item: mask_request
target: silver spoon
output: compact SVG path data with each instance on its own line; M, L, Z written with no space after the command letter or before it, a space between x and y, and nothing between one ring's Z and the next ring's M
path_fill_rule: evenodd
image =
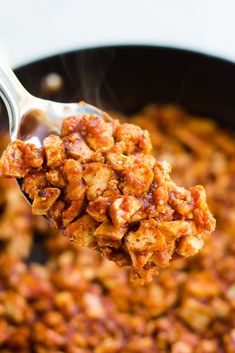
M83 113L102 115L102 111L91 105L84 103L62 103L41 99L30 94L22 85L6 62L0 57L0 94L7 108L8 114L10 134L11 140L19 139L23 141L28 141L40 146L43 139L51 133L60 133L61 123L66 117Z

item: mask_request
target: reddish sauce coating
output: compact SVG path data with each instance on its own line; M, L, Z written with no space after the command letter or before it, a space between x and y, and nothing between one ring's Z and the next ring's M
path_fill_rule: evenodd
M235 220L234 214L235 204L235 137L233 133L217 125L215 121L189 114L180 108L173 106L148 106L127 120L150 131L153 145L153 152L159 160L166 160L173 165L172 176L177 183L189 187L195 184L204 184L209 205L217 220L217 227L213 236L206 236L204 246L198 254L185 260L184 258L174 261L149 283L141 286L129 281L130 268L118 267L112 262L108 261L97 252L75 246L57 231L52 231L44 217L33 216L30 207L25 201L14 180L0 178L0 353L53 353L57 352L72 353L234 353L235 341L235 248L234 238ZM27 261L31 247L35 243L37 249L38 239L47 251L47 258L43 264ZM0 131L0 152L8 144L8 138Z
M216 223L208 208L204 188L199 185L186 189L175 184L170 177L171 167L169 163L155 160L151 152L152 146L148 132L135 125L119 122L103 112L100 116L87 114L69 117L63 121L60 136L51 134L44 139L42 148L38 148L34 145L17 140L9 144L0 161L0 171L2 176L22 179L22 189L32 201L33 214L46 216L53 228L62 230L66 237L80 246L86 246L101 252L104 256L122 266L132 266L132 278L140 282L150 281L160 268L166 267L175 258L195 255L204 245L203 234L213 232Z

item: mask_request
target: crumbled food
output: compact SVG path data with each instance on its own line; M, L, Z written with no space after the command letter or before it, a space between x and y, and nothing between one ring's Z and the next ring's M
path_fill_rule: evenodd
M76 133L72 133L62 139L65 147L66 154L71 157L74 158L79 161L84 162L91 156L92 152L92 151L88 146L82 136L78 132Z
M79 246L85 246L93 248L97 247L96 246L96 240L94 235L95 229L96 231L97 223L88 215L84 215L74 222L67 226L66 231L65 229L65 234L68 239L74 242Z
M109 167L102 163L91 163L86 166L82 176L85 182L88 187L87 192L87 196L88 200L93 200L99 196L102 195L105 190L108 189L110 181L115 178L114 172L113 172L112 168Z
M32 201L32 214L48 216L51 226L62 230L69 239L80 246L87 246L97 250L120 265L121 253L123 263L131 264L133 270L132 277L142 283L150 281L159 268L165 267L176 257L186 257L194 255L202 248L204 233L211 233L215 227L215 221L208 208L204 188L199 185L187 189L177 186L170 177L171 165L164 161L157 161L151 154L152 146L148 132L135 125L127 123L122 124L105 114L101 115L80 115L67 118L62 122L61 137L53 134L45 138L40 149L17 140L9 144L3 155L1 174L7 177L15 176L22 179L22 189ZM14 151L14 161L12 161L12 151Z
M22 190L27 194L28 194L31 199L35 199L34 198L37 192L38 191L42 188L45 188L47 185L48 184L47 179L47 173L46 175L41 171L31 171L33 172L29 173L26 175L22 184Z
M51 135L45 138L43 142L44 147L46 156L46 163L48 167L58 167L63 164L65 157L64 146L63 141L59 138L61 137L52 134Z
M12 144L8 147L7 151L4 151L0 163L0 167L1 175L19 178L24 176L26 173L26 167L22 166L25 165L24 157L24 153L25 145L23 142L20 141L16 144Z
M46 221L42 218L37 217L32 215L31 208L25 201L23 196L14 180L0 178L0 253L3 252L6 254L13 254L23 258L27 257L32 246L33 242L33 236L35 232L43 232L47 228ZM0 133L0 151L2 152L8 142L7 134ZM36 184L30 184L28 191L30 192L31 188ZM43 183L41 179L40 184ZM42 178L45 178L44 174Z
M37 193L35 194L33 202L32 207L33 214L40 215L46 215L49 210L53 205L58 198L60 194L60 190L57 188L48 187L41 190L37 191Z
M109 222L102 222L95 231L94 235L96 236L97 242L99 246L108 246L116 248L119 248L121 244L121 240L126 232L126 228L124 227L116 227L113 223Z
M123 225L130 221L131 217L142 207L142 203L141 202L137 197L129 195L125 196L121 195L110 205L110 216L114 225L114 226L118 227Z
M29 205L25 203L17 185L12 180L0 179L0 351L7 353L17 352L22 353L53 353L57 352L76 353L221 353L234 353L235 341L235 247L234 242L235 214L235 136L212 121L188 114L180 108L173 106L149 106L127 120L151 131L154 153L160 161L165 160L172 164L174 181L189 188L195 184L205 184L209 205L218 222L214 236L203 237L205 244L199 253L186 261L182 259L173 262L149 283L139 286L129 280L129 268L120 267L100 256L98 252L76 247L58 232L51 229L43 217L32 216ZM177 229L182 232L193 224L188 221L170 226L170 211L167 216L169 195L163 184L153 195L158 205L157 211L165 215L158 227L173 238L177 236ZM110 204L107 196L102 195L90 202L87 211L97 224L110 224L109 208ZM185 192L180 188L171 195L170 201L181 215L193 209L190 200L191 192ZM30 247L26 239L38 249L38 240L46 251L47 258L43 264L24 262L21 258L29 255ZM50 211L54 216L53 222L60 222L62 213L71 204L57 199ZM121 250L103 246L101 250L121 264L128 263ZM189 133L198 142L190 147L184 143L186 138L177 132L182 130ZM4 135L0 134L0 151L4 148L8 141ZM28 187L35 194L34 176L29 178ZM159 256L154 256L154 261L161 263L164 251L159 249ZM163 180L163 173L167 168L166 163L164 168L158 168L159 180ZM142 215L140 208L131 218L136 219ZM167 244L166 255L170 256L172 246ZM48 187L47 180L43 177L43 188ZM102 242L102 226L98 234ZM119 200L123 195L117 192ZM140 218L141 222L150 220ZM127 210L132 209L130 202ZM194 200L198 199L194 193ZM133 227L132 232L138 230Z
M41 88L42 94L48 96L46 97L50 97L58 93L62 90L64 84L62 76L57 73L53 72L48 74L42 79L41 84Z

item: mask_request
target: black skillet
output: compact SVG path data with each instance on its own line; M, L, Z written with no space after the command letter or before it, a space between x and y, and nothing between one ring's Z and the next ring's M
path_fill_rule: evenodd
M225 60L202 54L184 50L153 46L114 46L79 50L43 59L26 65L15 70L17 76L28 91L37 96L42 96L41 87L41 79L51 72L55 72L61 75L64 81L63 89L57 94L53 96L54 100L63 102L84 100L103 109L113 109L127 113L136 111L149 102L166 103L175 103L186 107L189 111L214 118L221 124L235 130L235 64ZM29 260L42 261L44 252L40 250L40 246L37 242ZM6 126L5 114L4 109L0 121L0 128Z

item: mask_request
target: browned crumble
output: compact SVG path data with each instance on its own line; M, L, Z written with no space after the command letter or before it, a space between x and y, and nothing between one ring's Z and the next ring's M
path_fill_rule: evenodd
M180 109L172 106L150 106L131 118L131 122L151 131L153 150L159 160L166 160L173 165L173 176L175 181L188 187L197 183L205 185L210 207L217 220L217 228L213 237L209 236L199 254L187 260L179 260L174 262L149 283L141 286L129 281L129 269L121 268L103 258L96 252L75 247L58 233L52 232L48 226L41 239L48 251L48 260L44 265L28 264L21 260L22 252L25 242L14 248L14 255L11 246L6 254L5 246L0 248L0 351L4 353L53 353L57 352L72 353L235 353L235 248L234 239L235 219L234 215L235 203L235 143L234 136L217 126L215 122L187 114ZM0 227L2 218L6 215L5 205L10 202L13 193L20 196L20 192L14 182L0 179ZM16 231L16 222L8 222L4 230L8 235L7 239L0 238L2 244L10 244L22 235L20 230ZM22 208L29 212L28 205L22 202ZM32 230L34 220L30 217L28 221ZM33 243L32 231L28 234ZM27 254L30 250L26 247L23 252ZM20 219L24 222L24 217L22 212ZM191 140L198 141L191 145ZM3 139L1 134L0 147ZM42 229L47 225L43 222ZM44 220L37 216L37 220Z
M171 167L167 161L157 161L152 154L152 145L148 132L135 125L114 120L105 112L99 116L84 114L67 118L62 123L60 137L52 134L45 138L41 149L34 145L17 140L9 144L2 156L0 163L0 174L5 177L14 177L22 180L22 189L31 200L33 214L46 216L53 228L62 230L66 237L78 245L95 249L120 266L132 266L132 278L140 282L150 281L160 268L166 267L175 258L195 255L204 245L203 235L214 231L215 221L207 207L205 189L200 185L192 186L187 189L177 186L170 177Z

